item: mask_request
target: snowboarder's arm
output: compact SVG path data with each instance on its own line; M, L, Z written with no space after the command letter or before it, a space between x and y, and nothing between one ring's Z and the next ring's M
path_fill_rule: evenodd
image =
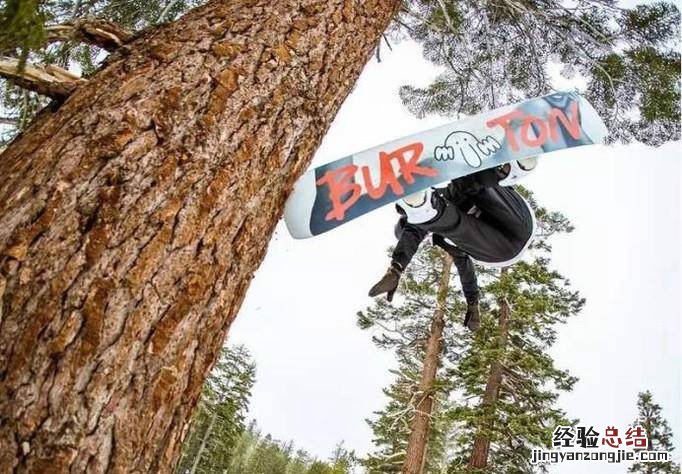
M371 288L369 292L369 297L374 297L386 293L388 302L392 301L393 296L397 288L402 272L409 263L427 232L407 223L403 210L398 206L395 207L402 216L396 227L396 236L399 240L397 245L393 253L391 264L382 279Z
M400 271L403 271L407 266L416 252L420 244L427 234L427 232L406 222L399 240L392 254L392 265L397 266Z

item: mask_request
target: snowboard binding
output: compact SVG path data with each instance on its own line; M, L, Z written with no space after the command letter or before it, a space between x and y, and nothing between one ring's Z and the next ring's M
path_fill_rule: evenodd
M499 167L499 173L501 176L499 183L500 186L511 186L518 183L522 179L534 171L537 166L538 162L537 156L534 156L523 159L509 162Z

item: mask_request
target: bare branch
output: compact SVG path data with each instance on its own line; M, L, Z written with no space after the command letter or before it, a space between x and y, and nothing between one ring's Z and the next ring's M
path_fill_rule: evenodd
M108 51L112 51L120 47L133 38L133 34L112 22L93 18L85 18L57 25L49 26L45 28L48 43L62 41L76 41L98 46Z
M458 34L451 18L448 11L446 6L443 0L438 0L438 3L441 9L449 29L450 29L452 33L456 35Z
M170 0L166 6L164 8L158 18L156 23L163 23L166 19L171 10L178 2L178 0Z
M16 118L6 117L0 117L0 125L18 125L19 121L20 120Z
M382 34L382 36L386 44L390 51L392 51L392 47L390 43L388 38L387 38L386 34Z
M85 80L60 67L53 65L44 66L25 65L23 69L19 69L19 60L14 58L0 57L0 76L10 80L20 87L54 98L61 99L65 98L73 92L77 86L85 82Z

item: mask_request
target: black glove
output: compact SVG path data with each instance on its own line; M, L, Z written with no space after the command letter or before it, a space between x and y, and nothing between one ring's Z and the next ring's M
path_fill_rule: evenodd
M369 297L374 297L387 292L387 300L391 302L398 285L401 275L401 271L397 265L392 264L387 271L381 280L372 287L369 292Z
M477 301L468 303L464 321L464 325L471 331L473 332L479 329L480 325L480 317L479 306Z

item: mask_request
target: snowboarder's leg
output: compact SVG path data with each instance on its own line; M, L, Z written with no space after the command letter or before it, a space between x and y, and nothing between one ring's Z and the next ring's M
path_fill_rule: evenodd
M467 254L438 234L433 234L433 243L447 252L453 258L454 264L457 269L462 288L467 304L467 308L463 324L472 331L476 331L480 326L479 295L476 273L473 261Z
M437 221L428 225L428 230L451 240L462 250L481 263L498 266L513 263L530 243L534 230L534 215L528 204L514 189L497 186L487 187L483 186L471 186L471 190L478 187L478 192L466 195L465 201L476 206L480 214L472 215L455 202L460 201L454 188L450 187L446 190L449 199L444 199L444 206ZM476 175L483 176L483 172Z
M458 271L463 292L467 302L473 302L477 301L479 292L478 287L476 274L473 262L469 256L459 250L458 249L454 257L454 263Z
M438 246L444 250L453 258L453 262L458 272L461 285L465 298L468 303L478 302L479 291L474 263L467 254L457 247L447 242L443 237L434 235L433 240L434 244Z
M497 186L499 181L504 176L499 173L498 168L491 168L455 179L448 186L448 190L454 202L458 201L457 196L470 196L478 194L482 189Z

